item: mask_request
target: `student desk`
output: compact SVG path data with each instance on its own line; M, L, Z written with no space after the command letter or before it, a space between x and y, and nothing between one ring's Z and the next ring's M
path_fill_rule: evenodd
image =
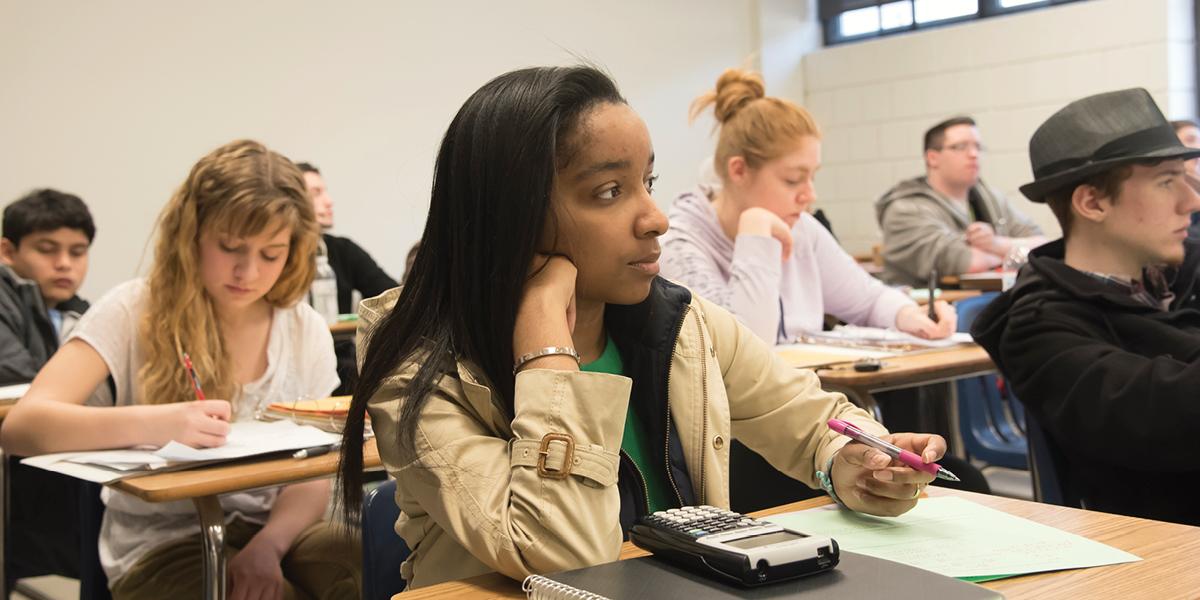
M307 459L279 458L221 463L184 470L138 476L112 482L110 487L149 502L162 502L192 499L200 518L203 540L204 589L203 598L221 600L226 596L226 581L224 549L224 513L218 500L221 494L272 486L296 483L330 476L336 472L339 458L339 453L329 453L321 456ZM379 467L381 463L375 441L371 438L363 447L364 468Z
M854 403L872 412L878 421L881 417L879 407L872 394L876 392L934 384L991 373L995 370L995 366L986 352L976 344L967 344L948 348L916 351L882 359L883 365L880 370L873 372L860 372L853 370L852 361L815 369L824 389L843 393Z
M330 331L335 340L342 339L353 339L356 334L358 323L357 319L349 321L341 321L334 323L329 326Z
M1010 599L1034 598L1042 600L1087 598L1094 599L1142 597L1159 598L1193 598L1200 588L1200 569L1195 568L1195 556L1200 550L1200 528L947 489L932 487L926 491L931 496L960 496L977 503L1107 544L1140 556L1142 561L1118 565L1035 574L986 582L983 586L1000 592ZM392 600L458 600L525 599L519 583L496 573L418 589L394 596ZM820 497L759 512L755 516L763 516L812 508L833 503L828 497ZM620 559L644 556L646 552L626 542L621 549Z
M949 287L957 287L966 290L997 291L1002 291L1005 276L1014 277L1015 272L1005 272L987 271L985 272L964 274L957 276L946 276L941 279L942 284Z
M981 295L983 292L979 290L953 289L941 289L941 293L934 299L950 303L954 303L965 299ZM915 300L922 306L929 304L927 295L923 295Z

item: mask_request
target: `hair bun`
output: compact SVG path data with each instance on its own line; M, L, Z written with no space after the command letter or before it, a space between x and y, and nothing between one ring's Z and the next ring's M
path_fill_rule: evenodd
M737 113L740 109L751 101L765 97L765 86L761 75L755 72L734 68L725 70L718 79L714 92L714 114L719 123L725 123Z

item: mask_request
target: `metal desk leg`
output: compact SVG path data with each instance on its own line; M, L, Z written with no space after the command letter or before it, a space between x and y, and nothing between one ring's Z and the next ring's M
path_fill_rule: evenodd
M9 516L10 484L7 466L8 456L0 450L0 599L8 600L10 590L7 589L7 578L6 563L8 550L7 545L9 534Z
M226 564L224 550L224 513L217 496L205 496L192 499L201 520L203 547L203 597L207 600L224 600L226 596Z

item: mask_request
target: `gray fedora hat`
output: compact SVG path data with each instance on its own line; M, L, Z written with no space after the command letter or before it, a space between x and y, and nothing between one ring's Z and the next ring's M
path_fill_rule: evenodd
M1094 95L1072 102L1049 117L1034 133L1029 143L1029 154L1035 180L1020 187L1020 192L1033 202L1044 202L1046 194L1069 185L1077 184L1091 176L1122 164L1150 160L1186 159L1200 157L1200 148L1188 148L1179 142L1173 128L1145 89L1135 88Z

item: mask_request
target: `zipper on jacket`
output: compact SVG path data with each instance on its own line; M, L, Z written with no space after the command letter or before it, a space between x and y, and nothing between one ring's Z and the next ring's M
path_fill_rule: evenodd
M643 494L644 506L643 515L651 515L649 500L647 483L645 477L636 463L626 451L622 449L619 452L622 458L628 461L641 481Z
M671 419L669 399L670 395L670 380L673 367L673 359L669 359L666 379L665 408L665 418L664 459L667 476L678 501L678 505L682 507L684 503L682 496L673 477L669 455ZM690 305L685 307L683 314L675 329L674 339L677 341L682 329L687 316L690 311ZM672 354L674 351L674 343L672 343Z

